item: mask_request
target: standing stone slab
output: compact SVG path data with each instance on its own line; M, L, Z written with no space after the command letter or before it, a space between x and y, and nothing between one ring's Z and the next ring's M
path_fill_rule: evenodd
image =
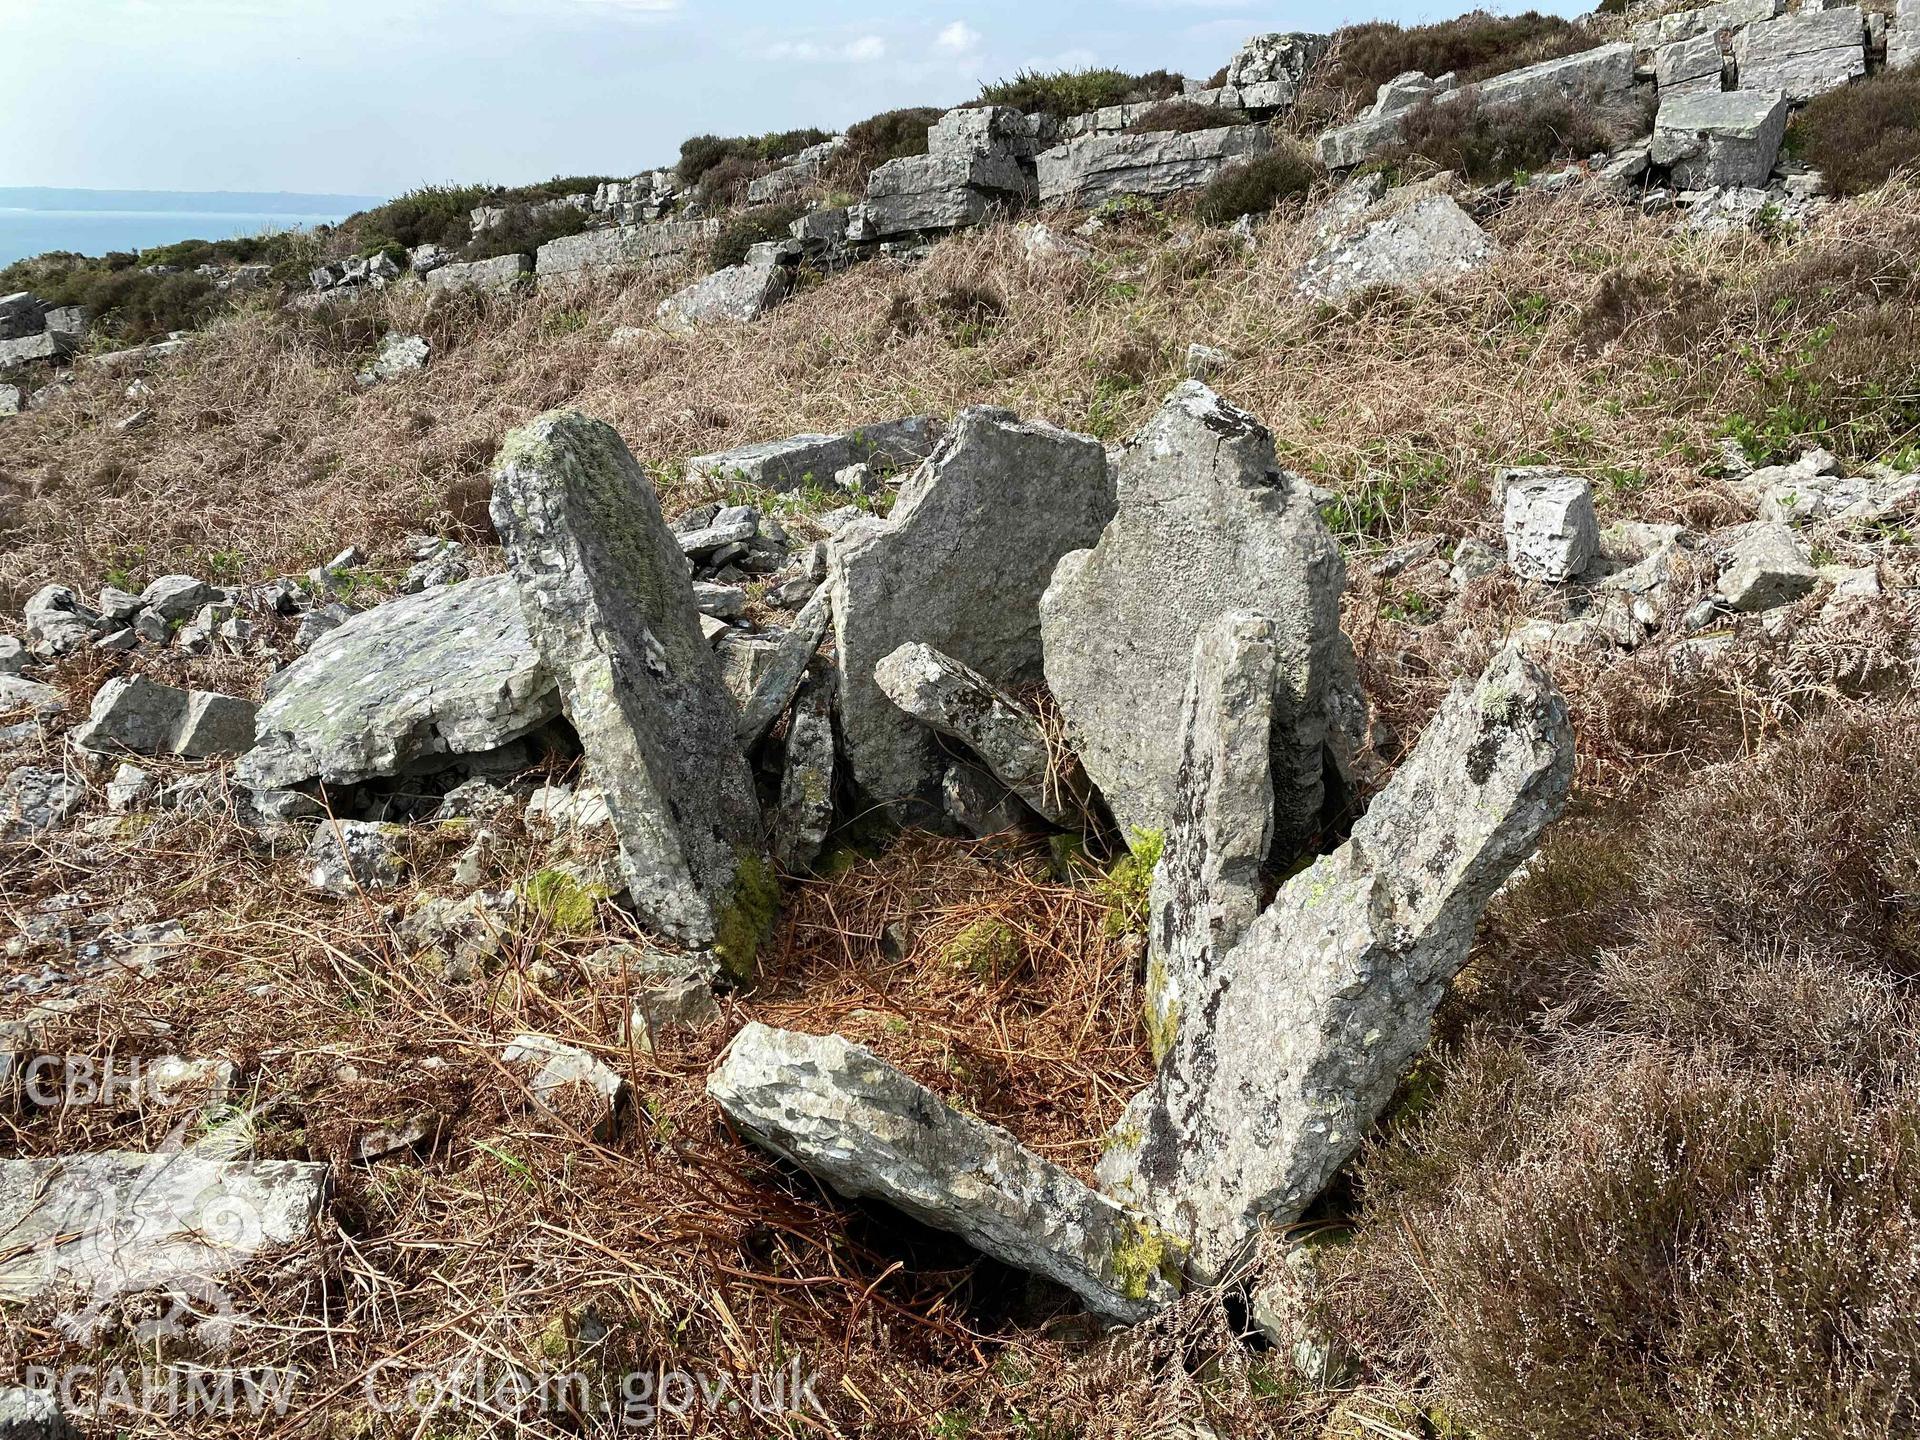
M492 515L506 548L533 644L559 685L562 707L578 733L619 835L622 868L636 912L667 934L688 944L752 947L746 936L723 935L743 868L760 876L760 820L748 768L734 740L735 711L703 633L680 546L664 522L650 480L612 428L572 412L551 412L508 435L495 465Z
M1160 860L1153 871L1149 900L1149 948L1145 1004L1147 1030L1156 1063L1165 1057L1194 996L1208 988L1212 971L1260 912L1262 868L1272 847L1275 803L1273 742L1281 628L1272 618L1232 612L1207 625L1196 640L1181 724L1182 750L1176 779L1175 806Z
M909 642L885 657L875 669L875 682L902 710L936 731L967 745L996 777L1039 815L1057 824L1065 823L1074 811L1072 776L1054 774L1054 756L1044 729L1031 710L977 672L928 645Z
M811 868L821 851L833 821L835 750L832 722L833 687L828 679L816 678L808 682L797 697L787 731L780 795L773 826L775 857L782 869L792 874Z
M406 596L358 614L321 636L305 654L271 678L256 723L258 742L236 767L236 779L251 789L284 789L316 781L334 786L448 764L458 756L485 753L523 736L559 715L559 698L554 680L534 649L511 576L499 574Z
M923 1223L958 1235L991 1256L1062 1284L1096 1312L1123 1321L1136 1321L1174 1297L1175 1288L1160 1271L1163 1263L1178 1261L1119 1207L1058 1167L1025 1149L1008 1132L960 1112L862 1047L835 1036L807 1036L753 1022L738 1033L707 1082L708 1093L749 1139L819 1177L848 1198L878 1197Z
M1764 187L1777 159L1788 118L1788 100L1781 91L1738 90L1725 93L1715 90L1663 98L1656 118L1650 155L1653 164L1671 167L1672 184L1683 189L1706 189L1723 186Z
M1243 611L1272 617L1278 624L1276 766L1287 792L1280 800L1276 833L1294 839L1318 823L1324 758L1343 770L1359 744L1352 718L1363 713L1349 645L1338 626L1345 562L1302 483L1276 469L1271 433L1200 382L1184 382L1126 448L1118 467L1119 511L1094 548L1064 556L1041 602L1046 678L1067 722L1069 740L1125 833L1166 831L1174 816L1182 746L1179 724L1198 634L1225 613Z
M184 1281L213 1279L268 1251L297 1243L310 1233L326 1194L330 1167L317 1163L282 1161L234 1162L188 1152L153 1154L112 1151L50 1159L0 1161L0 1232L7 1240L0 1262L0 1301L15 1302L75 1288L101 1301Z
M1260 1226L1296 1220L1354 1151L1429 1036L1432 1015L1467 955L1481 911L1564 807L1573 772L1573 740L1564 702L1544 672L1509 647L1474 685L1457 685L1416 747L1341 847L1290 880L1223 958L1189 1012L1211 1023L1183 1023L1153 1085L1129 1106L1097 1171L1104 1191L1192 1245L1190 1267L1200 1278L1218 1276Z
M831 593L836 635L842 738L855 781L902 820L939 822L938 789L947 764L935 735L894 706L873 678L876 665L905 642L921 641L972 667L997 685L1023 686L1042 678L1039 598L1062 555L1093 543L1113 512L1113 490L1104 450L1098 441L1038 422L1023 423L1009 411L980 407L963 412L928 464L907 481L888 521L867 520L842 529L829 543L827 589Z

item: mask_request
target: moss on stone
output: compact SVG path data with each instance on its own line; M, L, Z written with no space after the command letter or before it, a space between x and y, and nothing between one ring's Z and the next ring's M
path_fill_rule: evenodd
M1180 1288L1182 1264L1187 1247L1184 1243L1146 1222L1136 1220L1129 1222L1129 1235L1115 1247L1112 1256L1112 1271L1121 1291L1128 1299L1138 1301L1146 1299L1151 1280L1157 1274L1176 1290Z
M1163 957L1155 956L1148 963L1145 989L1144 1024L1148 1035L1152 1057L1157 1066L1172 1048L1177 1035L1180 1010L1178 1003L1166 999L1167 973Z
M1164 849L1164 833L1158 830L1134 830L1129 853L1119 858L1096 886L1096 892L1107 906L1105 929L1110 936L1144 932L1147 924L1152 873Z
M972 921L943 948L941 955L943 962L958 970L966 970L982 980L992 980L1010 973L1019 964L1021 953L1018 936L1005 921L994 916Z
M608 897L604 887L589 884L566 869L550 868L536 873L519 887L520 900L544 920L549 929L562 935L578 935L591 930L595 921L597 904Z
M716 924L714 950L728 974L741 984L752 980L759 945L770 933L779 910L780 890L778 881L766 859L749 851L738 854L732 888Z

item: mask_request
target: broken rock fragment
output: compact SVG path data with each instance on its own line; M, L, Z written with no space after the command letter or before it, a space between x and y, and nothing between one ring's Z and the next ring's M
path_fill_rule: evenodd
M182 690L135 675L110 679L96 694L88 720L71 737L76 748L99 753L130 752L143 755L172 755L190 758L243 753L254 745L256 707L252 702L211 692Z
M767 873L760 851L760 818L748 768L734 738L736 712L706 641L679 543L663 520L652 484L612 427L574 413L553 411L509 435L496 462L492 514L505 546L534 647L553 676L619 836L621 868L635 911L664 933L691 945L721 944L736 966L749 966L764 916L746 923L738 888Z
M1040 604L1046 678L1067 722L1069 740L1126 834L1165 832L1172 818L1182 744L1179 727L1197 635L1229 611L1266 615L1276 621L1276 845L1310 834L1320 821L1327 759L1342 775L1358 747L1365 711L1350 646L1338 627L1345 563L1302 482L1277 470L1271 433L1199 382L1184 382L1128 445L1119 462L1119 509L1094 548L1063 557Z
M1599 527L1588 480L1551 469L1514 469L1503 472L1500 483L1504 489L1503 522L1509 563L1516 573L1527 579L1556 583L1571 579L1582 573L1599 552Z
M1218 1275L1262 1224L1294 1221L1354 1151L1429 1035L1432 1015L1465 959L1482 909L1564 807L1573 772L1573 742L1564 702L1546 674L1510 646L1474 685L1457 685L1411 754L1341 847L1293 877L1196 987L1154 1083L1128 1107L1097 1170L1104 1190L1191 1246L1191 1268L1201 1278Z
M549 1113L599 1140L612 1132L626 1088L623 1078L586 1051L541 1034L516 1035L502 1051L502 1061L523 1074L534 1103Z
M796 698L788 726L779 800L773 826L775 857L784 871L799 872L811 867L823 848L834 817L835 750L832 723L832 684L825 678L808 681Z
M866 1049L834 1035L811 1037L754 1022L738 1033L707 1082L708 1093L748 1138L824 1180L844 1196L880 1198L923 1223L958 1235L991 1256L1064 1285L1096 1312L1125 1322L1139 1319L1177 1293L1164 1270L1178 1273L1178 1248L1060 1168L1025 1149L1008 1132L962 1113Z
M511 576L500 575L444 586L376 606L323 633L305 654L270 679L257 720L258 743L236 767L236 779L253 789L284 789L316 781L334 786L449 764L457 757L488 752L530 733L560 713L556 683L533 647Z
M1041 816L1057 824L1066 822L1076 808L1073 791L1084 783L1069 756L1058 767L1041 721L1021 702L967 666L926 644L908 643L883 658L875 670L875 682L902 710L941 734L961 742L977 754L994 776Z

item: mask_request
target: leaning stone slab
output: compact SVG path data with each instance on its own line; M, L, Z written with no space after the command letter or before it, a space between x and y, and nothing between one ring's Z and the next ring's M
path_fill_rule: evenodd
M213 1280L267 1253L298 1243L309 1235L327 1193L329 1166L318 1163L283 1161L234 1162L188 1152L153 1154L109 1152L39 1160L0 1160L0 1233L7 1241L0 1253L0 1300L16 1302L63 1291L90 1293L96 1303L177 1283Z
M1864 17L1859 6L1843 6L1822 10L1803 10L1750 24L1736 34L1734 45L1738 82L1743 90L1784 92L1789 101L1802 102L1842 86L1866 74Z
M1788 98L1778 90L1743 89L1729 92L1711 91L1677 95L1662 100L1655 123L1651 154L1652 163L1671 167L1671 182L1681 189L1708 189L1725 186L1764 187L1773 170L1784 137L1788 115Z
M793 625L777 642L765 668L754 683L741 711L735 734L743 750L752 748L789 705L832 620L827 590L817 590L797 614Z
M1552 583L1568 581L1583 572L1600 551L1599 528L1589 480L1550 468L1503 471L1503 524L1509 565L1523 578Z
M688 476L782 492L814 486L829 487L838 472L859 462L899 471L927 458L944 431L939 421L930 416L914 416L867 425L841 434L805 434L752 444L688 459Z
M430 292L471 290L502 294L526 287L533 270L532 258L522 254L511 254L472 262L443 264L429 270L424 277L424 284Z
M1260 912L1263 873L1274 839L1275 798L1273 741L1283 628L1274 619L1235 611L1210 622L1196 640L1180 726L1181 748L1173 812L1150 887L1145 1019L1154 1060L1161 1061L1171 1046L1181 1016L1208 987L1212 971Z
M743 870L760 875L760 818L749 771L734 738L735 709L704 636L680 546L662 518L651 482L612 427L571 412L550 412L509 435L495 464L492 515L505 546L534 647L558 682L562 702L614 821L631 902L643 919L684 943L750 950L759 936L723 935ZM729 958L750 965L750 954Z
M1037 156L1040 200L1046 204L1067 203L1088 208L1122 195L1162 197L1204 186L1231 162L1266 154L1272 147L1271 135L1265 126L1239 125L1204 131L1086 135Z
M144 755L171 755L192 758L244 753L253 747L257 707L250 701L203 691L187 691L136 675L111 679L95 694L89 719L74 732L71 742L79 749L104 754L128 752Z
M559 699L554 679L535 652L511 577L499 574L400 598L359 614L321 636L306 653L270 679L257 722L258 743L236 767L236 778L250 789L286 789L314 782L344 786L377 777L446 767L457 757L485 753L526 735L559 715Z
M1064 556L1040 604L1046 678L1067 722L1068 739L1126 835L1166 832L1174 817L1182 745L1179 727L1197 637L1221 615L1241 611L1270 616L1281 626L1276 757L1288 788L1277 830L1294 839L1318 824L1326 757L1343 773L1359 743L1352 716L1364 714L1349 646L1338 626L1345 571L1339 548L1302 483L1277 469L1271 433L1203 384L1189 381L1176 388L1152 420L1127 444L1118 465L1119 509L1094 548Z
M1042 671L1038 601L1062 555L1093 543L1113 511L1113 482L1099 441L982 406L964 411L933 457L904 484L890 518L849 524L829 541L827 581L834 617L843 747L856 782L903 821L939 821L938 792L946 764L936 736L889 701L874 679L875 666L904 643L922 641L978 671L993 683L1018 687L1039 681Z
M721 221L713 219L627 225L587 231L540 245L535 256L535 274L540 283L655 268L709 246L719 233Z
M1432 1015L1466 958L1479 916L1495 891L1534 849L1543 830L1563 810L1573 774L1573 741L1565 704L1543 671L1509 647L1474 685L1457 685L1409 757L1340 848L1292 878L1213 968L1205 990L1193 996L1152 1087L1130 1104L1097 1171L1104 1190L1191 1246L1190 1268L1203 1279L1221 1274L1261 1226L1295 1221L1358 1146L1429 1035Z
M832 724L833 688L829 679L815 678L804 687L796 699L787 732L779 800L773 823L774 856L784 871L796 873L811 867L821 852L832 823L834 811L835 748Z
M1495 243L1449 194L1426 194L1370 220L1353 234L1336 239L1305 262L1296 280L1297 291L1308 298L1331 302L1375 286L1414 289L1426 288L1479 268L1499 253Z
M664 328L673 333L691 334L702 326L715 323L743 324L754 320L785 297L791 284L792 271L782 263L746 263L727 267L690 284L659 302L655 317Z
M1178 1271L1178 1252L1070 1174L1024 1148L1006 1131L964 1114L865 1049L836 1036L807 1036L753 1022L738 1033L707 1081L708 1093L748 1139L817 1176L848 1198L877 1197L923 1223L956 1234L996 1259L1064 1285L1098 1314L1129 1322L1141 1319L1177 1294L1162 1269Z
M1076 766L1067 761L1067 773L1056 774L1055 757L1042 724L1026 706L980 674L929 645L908 642L882 659L875 669L874 681L901 710L939 733L960 741L980 757L992 774L1038 814L1056 824L1066 823L1075 811Z

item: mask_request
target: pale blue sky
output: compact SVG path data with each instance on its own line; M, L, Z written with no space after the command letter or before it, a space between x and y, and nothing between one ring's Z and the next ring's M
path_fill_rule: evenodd
M859 0L832 5L753 0L0 0L0 132L10 139L0 163L0 185L315 191L389 194L431 181L531 181L559 173L628 174L672 159L683 136L706 131L741 134L813 124L832 129L895 105L955 103L1021 66L1167 68L1204 76L1222 65L1245 36L1265 30L1325 30L1354 19L1433 20L1470 8L1473 0L1333 0L1329 3L1253 0ZM1584 6L1543 4L1571 15Z

